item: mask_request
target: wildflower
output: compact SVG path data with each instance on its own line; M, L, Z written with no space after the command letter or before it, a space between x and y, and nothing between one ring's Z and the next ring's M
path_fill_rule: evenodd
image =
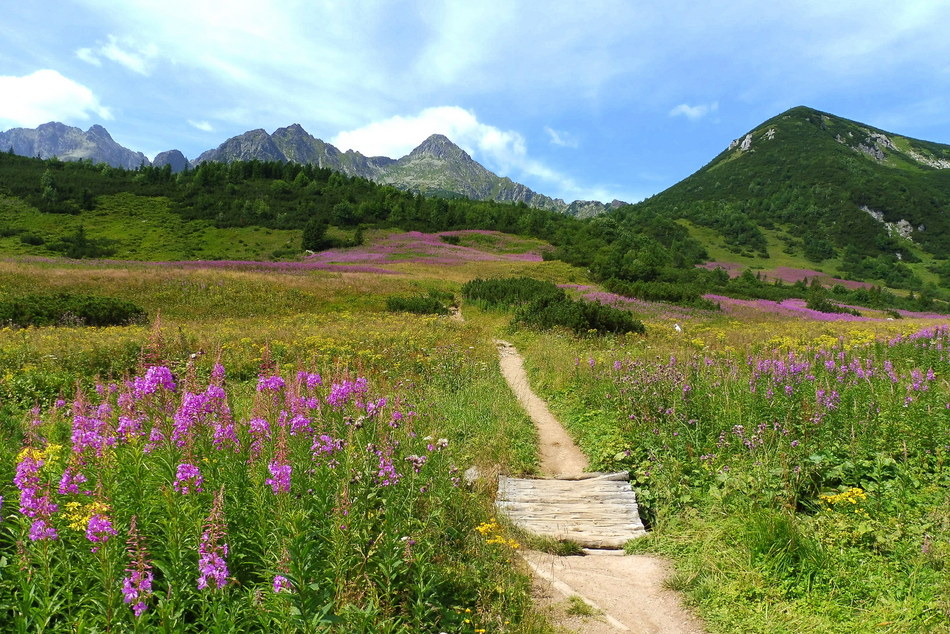
M174 490L184 495L194 492L202 492L203 477L198 467L189 463L182 463L177 466L176 479L174 483Z
M145 377L136 377L132 384L133 394L139 399L157 392L159 388L169 391L175 391L176 387L171 371L167 367L161 366L151 366L146 372Z
M48 524L45 519L36 519L31 525L29 533L30 541L55 540L58 538L58 533L55 528Z
M273 591L275 594L284 591L291 592L291 585L289 580L284 575L276 574L273 579Z
M73 471L72 467L67 467L62 476L58 487L58 491L60 495L71 494L79 494L79 489L78 485L87 482L87 478L79 471Z
M123 579L123 588L124 602L130 604L134 613L138 618L147 608L145 601L152 593L153 576L148 558L147 552L142 542L142 538L137 529L136 516L133 516L130 523L128 545L127 549L130 557L130 563L126 571L127 575Z
M265 480L265 484L272 486L274 494L290 492L292 467L288 464L282 464L275 460L269 464L268 468L272 477Z
M260 392L268 391L277 392L285 387L285 381L279 375L269 376L270 377L261 376L258 378L257 391Z
M227 584L228 570L225 559L228 553L228 544L222 541L225 537L226 529L223 516L223 486L215 496L211 511L205 523L205 527L198 550L199 556L198 566L199 574L197 581L198 590L207 589L212 581L219 590Z
M86 530L86 536L88 540L94 543L105 543L112 536L116 535L117 533L110 520L105 514L96 514L90 517ZM91 552L96 552L99 547L93 547Z
M224 449L225 444L230 444L236 453L240 447L240 443L237 437L233 422L228 421L224 423L220 422L216 424L213 433L213 442L215 449L220 450Z
M421 456L413 454L405 458L406 461L411 463L414 472L419 473L427 460L427 456Z

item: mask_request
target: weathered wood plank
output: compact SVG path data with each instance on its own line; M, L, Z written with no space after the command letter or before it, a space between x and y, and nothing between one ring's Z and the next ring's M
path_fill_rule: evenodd
M635 493L631 490L626 472L618 474L601 474L591 478L564 480L540 480L518 479L500 476L496 507L517 526L530 533L542 536L576 541L583 546L601 548L621 548L626 541L646 534L641 521Z

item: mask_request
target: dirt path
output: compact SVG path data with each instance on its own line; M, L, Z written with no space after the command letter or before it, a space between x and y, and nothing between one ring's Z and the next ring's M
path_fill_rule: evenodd
M499 360L502 373L518 400L538 429L541 465L540 469L543 476L552 478L575 477L584 473L588 465L587 459L547 407L546 403L531 390L523 364L523 359L511 343L499 340L495 340L499 353Z
M563 631L581 634L612 634L618 632L631 632L639 634L700 634L705 631L700 621L685 610L678 594L663 586L669 570L665 560L645 556L627 556L616 550L585 550L585 556L562 557L536 551L526 551L522 555L536 576L535 591L537 603ZM501 370L513 392L538 428L542 474L555 478L572 478L583 474L587 466L587 460L542 400L531 391L520 354L510 343L497 340Z

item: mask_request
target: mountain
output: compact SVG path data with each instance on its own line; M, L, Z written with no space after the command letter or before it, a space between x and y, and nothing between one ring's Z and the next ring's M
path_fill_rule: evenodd
M950 146L906 137L800 105L766 121L736 139L702 169L661 193L634 206L717 230L728 249L747 256L766 254L769 239L783 241L786 253L803 255L814 262L840 258L842 271L867 277L880 277L860 270L869 266L868 259L913 262L920 254L943 258L950 253Z
M369 157L352 150L343 151L311 135L296 123L269 134L263 129L251 130L228 139L216 148L207 150L189 163L179 150L164 151L155 157L154 165L160 167L170 164L173 174L207 161L222 162L259 160L310 164L421 194L527 204L532 207L547 209L579 217L591 217L625 204L616 200L607 204L596 201L575 201L571 204L535 192L526 186L491 172L443 135L433 134L408 155L398 159L379 156ZM0 133L0 150L11 149L17 155L46 158L54 156L64 160L86 159L128 169L150 164L146 156L118 145L103 127L94 124L87 132L52 121L35 129L16 128Z
M350 149L345 152L309 134L297 123L268 134L263 130L253 130L229 139L216 148L202 153L192 164L208 161L223 162L257 159L307 163L427 195L455 196L514 203L523 202L530 206L585 217L596 215L625 203L614 201L606 205L597 201L576 201L570 205L559 199L550 198L506 177L500 177L472 159L470 155L443 135L433 134L409 154L397 160L386 157L368 157Z
M185 170L189 167L189 161L179 150L175 149L159 153L152 162L153 167L164 167L166 164L170 166L172 173L178 173Z
M98 125L93 125L86 131L56 122L39 125L36 129L16 128L0 133L0 147L4 150L11 149L16 154L25 156L45 158L57 157L63 160L75 160L88 159L98 163L106 163L114 167L132 169L151 164L144 154L127 149L114 141L106 129Z

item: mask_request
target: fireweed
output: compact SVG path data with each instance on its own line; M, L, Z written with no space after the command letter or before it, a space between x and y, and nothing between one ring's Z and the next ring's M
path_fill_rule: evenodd
M246 587L266 589L287 620L291 603L316 602L303 613L344 613L365 599L384 606L393 620L415 630L453 628L453 609L441 609L439 595L468 596L456 569L445 564L447 516L440 509L460 507L465 495L448 440L416 431L428 418L413 411L404 397L374 394L366 377L347 375L330 378L302 370L286 376L269 369L258 378L252 401L235 409L223 368L217 365L205 387L194 376L177 377L166 367L154 366L129 381L108 385L31 417L27 424L37 432L15 462L12 484L19 492L20 512L4 519L22 542L22 575L59 561L75 571L90 567L89 556L97 556L100 570L125 569L125 574L101 574L92 582L81 573L58 578L64 588L98 590L106 603L111 595L131 608L113 613L112 619L171 619L181 627L184 612L213 599L247 610L241 597ZM448 538L452 552L466 553L465 531ZM125 564L111 542L120 533L128 537ZM61 423L68 424L65 447L41 440L43 436L63 438ZM314 544L326 544L333 556L317 556ZM41 544L57 543L56 559ZM408 603L399 597L422 593ZM370 543L368 559L359 553ZM418 585L418 574L431 581Z

